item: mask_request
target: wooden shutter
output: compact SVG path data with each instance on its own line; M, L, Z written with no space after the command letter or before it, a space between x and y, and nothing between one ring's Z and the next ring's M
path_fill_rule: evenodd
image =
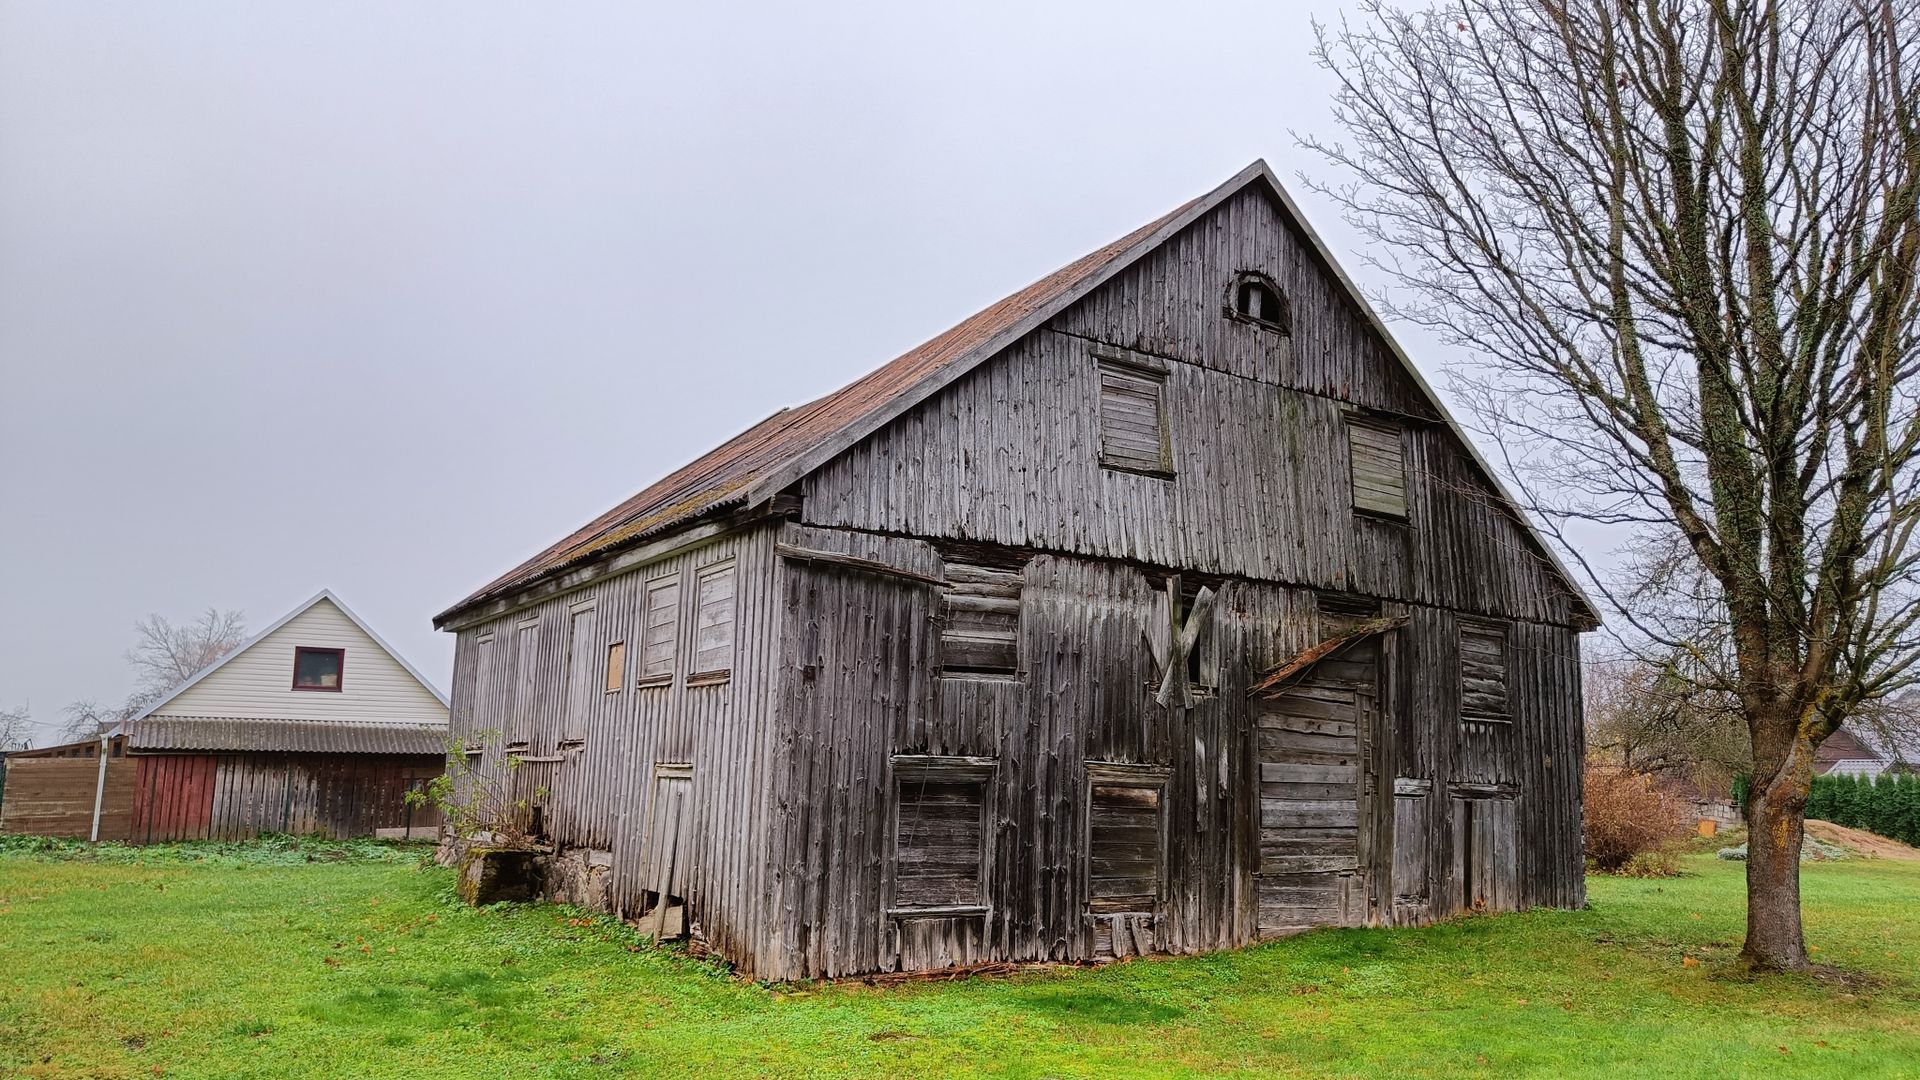
M1020 572L949 562L945 567L947 586L943 599L940 644L940 663L942 674L1016 675L1018 668L1018 641L1022 578Z
M645 609L641 645L641 665L638 681L645 684L659 684L671 681L675 665L680 588L680 579L677 574L647 583Z
M1353 507L1358 510L1403 519L1407 516L1406 484L1399 427L1369 420L1348 419Z
M900 910L984 907L990 791L993 763L979 759L895 758L895 790L896 802L893 907Z
M1463 718L1473 720L1505 721L1510 718L1507 687L1508 661L1505 628L1500 626L1462 623L1460 627L1461 713Z
M712 675L730 671L734 639L734 618L735 569L732 563L701 571L697 580L696 599L694 675Z
M578 742L585 739L586 718L592 702L597 697L595 661L599 658L595 642L596 611L592 604L575 606L572 610L569 631L562 737L565 741Z
M504 749L511 752L525 752L530 746L539 711L539 692L543 673L540 661L540 624L537 618L530 618L519 623L515 633L515 689L510 712L503 727Z
M1105 466L1133 471L1162 474L1172 472L1164 412L1164 376L1127 366L1102 363L1099 368L1100 392L1101 463Z
M1424 909L1429 899L1429 830L1428 799L1432 786L1429 780L1401 778L1395 780L1393 843L1390 877L1395 908L1406 908L1405 917L1416 920L1425 914Z
M1089 908L1093 913L1153 912L1160 896L1163 871L1163 798L1166 770L1150 767L1089 763L1089 825L1088 864Z

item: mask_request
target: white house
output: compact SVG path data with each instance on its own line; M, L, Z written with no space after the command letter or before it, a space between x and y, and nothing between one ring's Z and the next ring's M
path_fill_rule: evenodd
M438 813L405 799L444 769L449 713L447 698L330 591L321 591L109 734L98 757L92 743L29 752L12 758L13 783L0 813L0 831L87 836L143 842L206 837L235 838L270 832L364 835L393 830L424 831L437 827Z

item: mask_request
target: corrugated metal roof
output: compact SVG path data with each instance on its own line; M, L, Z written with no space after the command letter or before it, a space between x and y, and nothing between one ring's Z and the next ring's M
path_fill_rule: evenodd
M441 755L447 752L448 727L433 725L275 719L246 719L210 717L159 715L146 717L128 724L128 746L134 751L259 751L327 753Z
M742 503L749 488L815 446L865 419L929 376L970 357L974 350L1125 256L1133 246L1201 201L1197 198L992 305L937 336L839 390L801 406L784 409L652 485L500 577L437 617L441 621L468 607L505 595L548 575L625 543L665 530L706 512Z

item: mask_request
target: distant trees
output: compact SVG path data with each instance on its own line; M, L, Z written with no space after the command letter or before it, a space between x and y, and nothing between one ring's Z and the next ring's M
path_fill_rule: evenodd
M32 722L29 709L22 706L8 709L0 709L0 752L26 748L30 742L32 731Z
M1920 775L1884 773L1876 777L1830 774L1814 778L1806 812L1809 817L1867 831L1920 847Z
M1736 699L1701 679L1682 654L1644 656L1619 653L1592 661L1585 677L1588 754L1594 762L1656 777L1685 779L1704 792L1729 793L1733 778L1743 771L1750 754L1747 730Z
M135 624L136 643L125 656L137 674L138 684L129 704L138 701L136 712L162 697L242 643L246 636L244 615L236 610L221 611L210 607L192 622L176 625L158 614L151 614Z
M139 712L144 705L137 704L131 696L126 703L118 706L108 706L91 699L81 699L70 703L61 710L63 718L56 737L56 743L77 742L95 737Z
M92 699L75 700L61 710L65 718L59 737L68 742L90 738L135 715L173 691L190 678L240 645L246 638L245 616L237 610L221 610L210 607L190 622L176 624L159 614L150 614L135 624L135 643L124 656L136 674L136 687L119 705L106 705Z

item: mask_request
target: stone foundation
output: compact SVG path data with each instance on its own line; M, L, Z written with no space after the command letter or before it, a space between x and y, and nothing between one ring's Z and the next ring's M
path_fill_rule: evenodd
M467 850L461 864L456 890L463 901L474 906L484 906L501 902L526 901L534 898L537 880L536 862L537 852L525 849L508 849L474 846Z
M435 853L436 863L460 870L458 892L463 900L479 905L510 900L526 901L536 899L575 906L590 912L605 914L613 912L611 885L612 852L585 848L557 849L543 844L527 850L491 847L492 836L461 838L445 835Z
M535 872L539 882L540 895L549 902L570 904L587 911L604 914L612 912L611 876L612 852L582 848L569 848L542 854L536 861Z

